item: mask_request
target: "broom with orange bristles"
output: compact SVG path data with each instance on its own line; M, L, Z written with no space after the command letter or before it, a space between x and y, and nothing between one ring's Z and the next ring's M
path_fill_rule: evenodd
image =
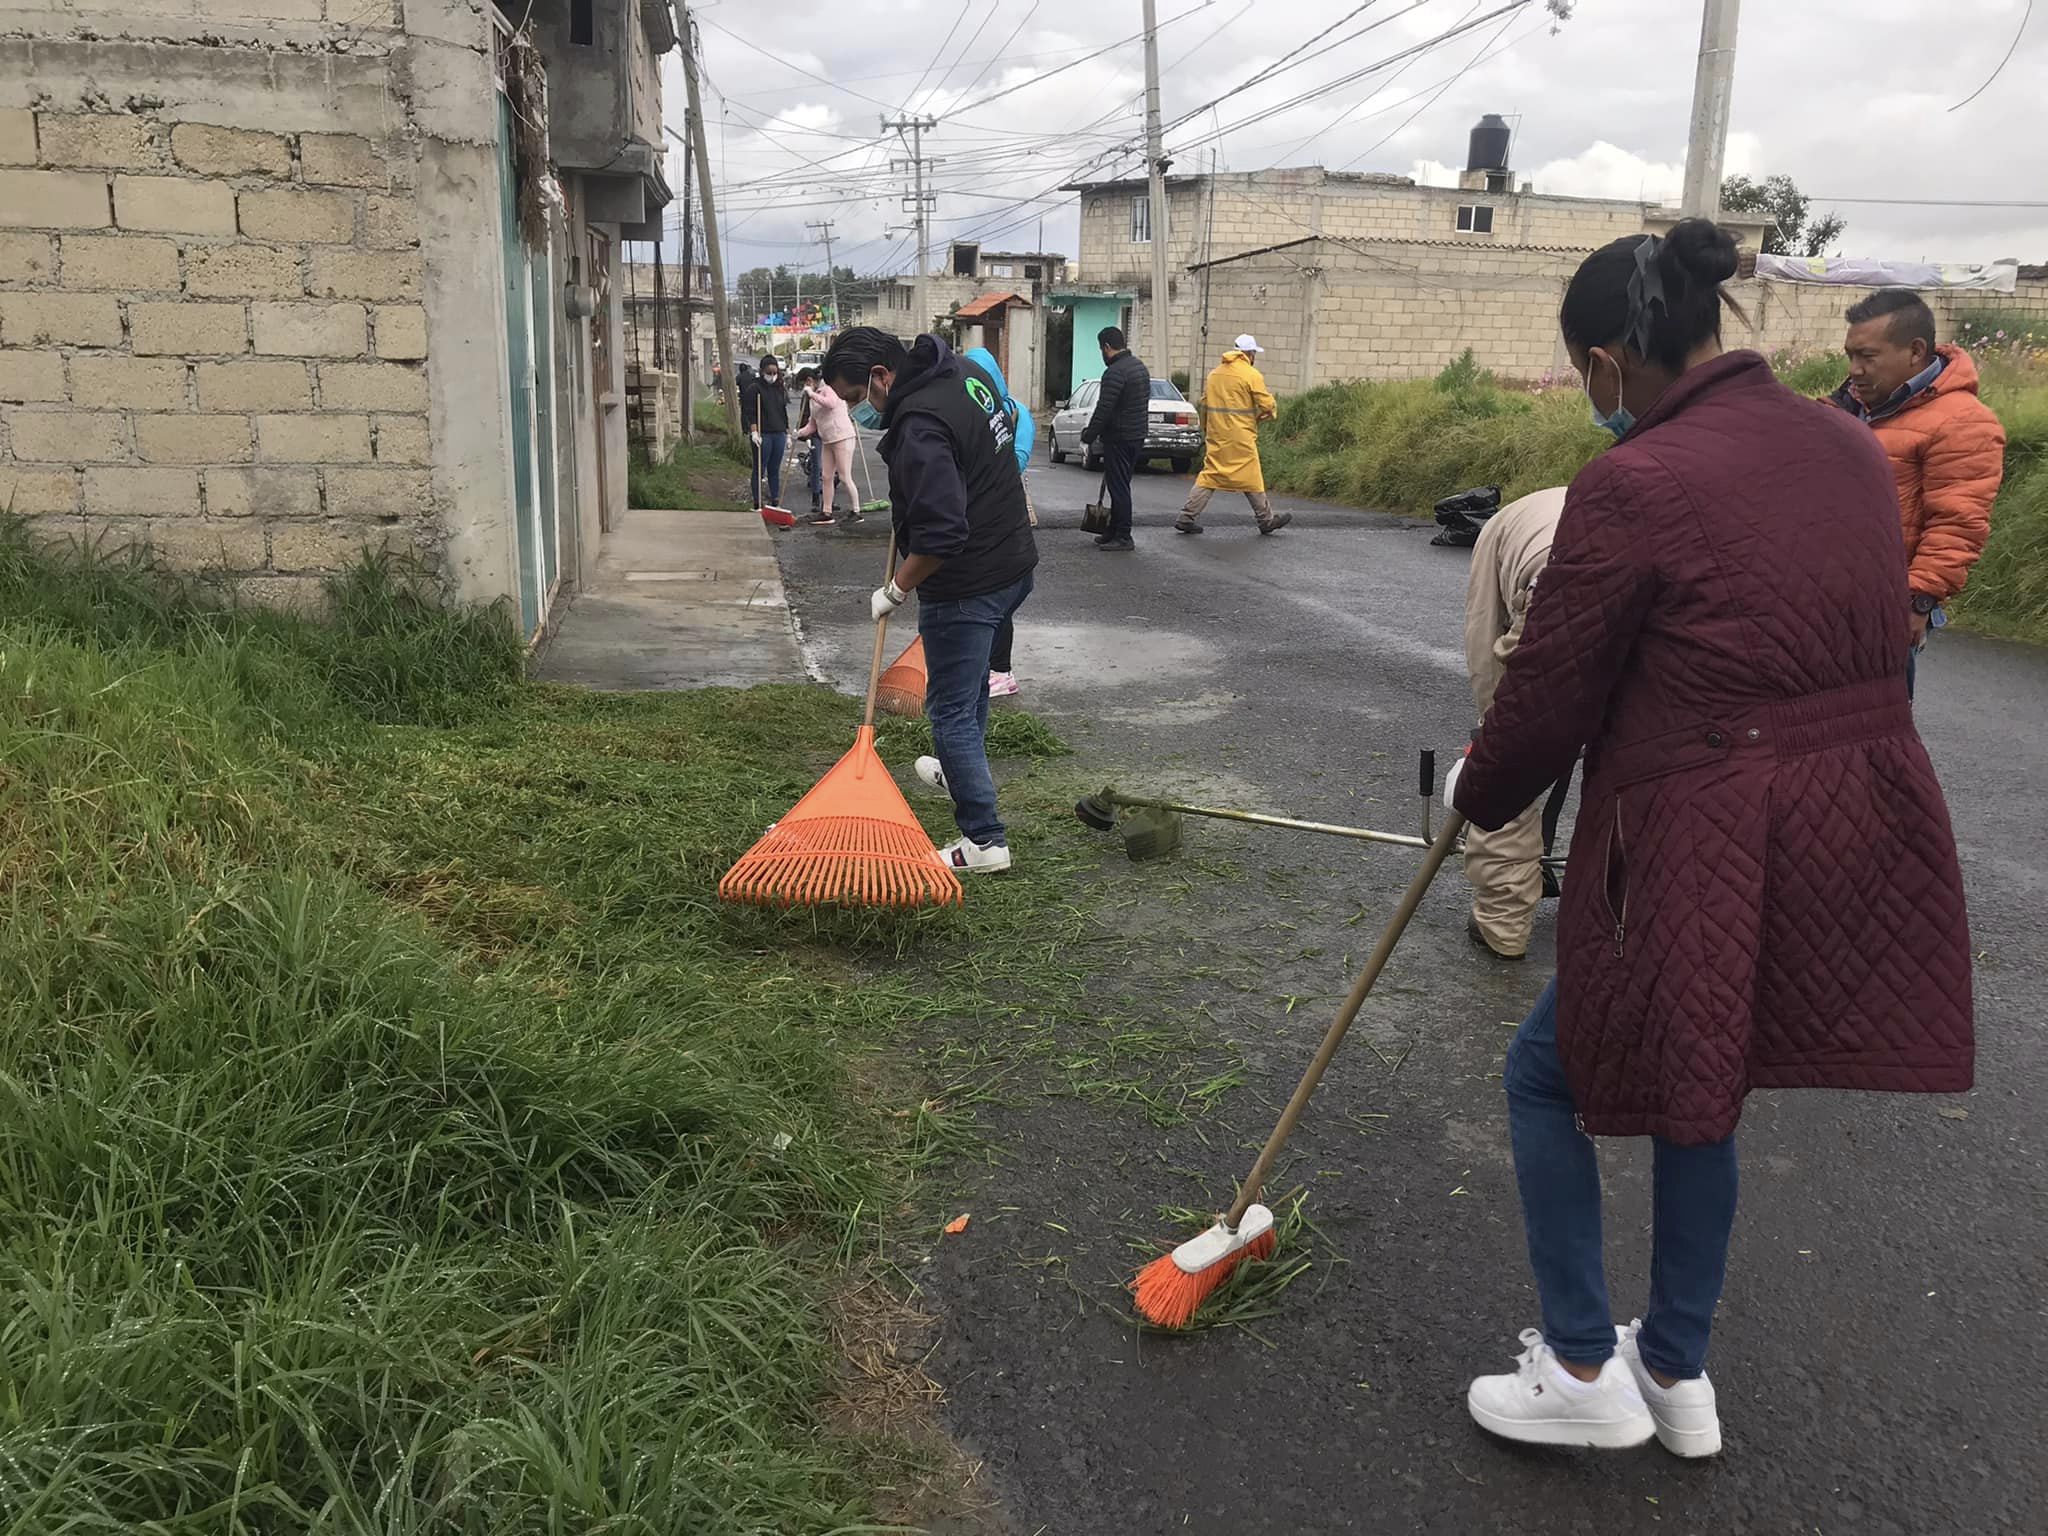
M1172 1330L1188 1326L1201 1306L1245 1259L1264 1260L1277 1249L1273 1212L1256 1200L1268 1175L1375 982L1463 828L1465 818L1451 810L1401 901L1240 1189L1235 1204L1213 1226L1145 1266L1129 1284L1138 1311L1148 1322Z
M719 898L731 902L788 907L839 904L874 907L914 907L962 904L963 892L958 876L939 859L934 845L879 758L874 742L874 716L887 628L886 615L876 625L864 716L853 748L725 874L719 885ZM893 576L895 543L891 537L886 572Z

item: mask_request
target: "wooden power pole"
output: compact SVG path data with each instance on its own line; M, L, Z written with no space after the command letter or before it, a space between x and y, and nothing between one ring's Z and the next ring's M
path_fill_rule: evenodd
M696 40L686 0L675 0L688 100L688 132L692 144L702 205L707 259L710 269L715 326L724 382L724 395L730 432L736 439L740 431L738 391L732 348L732 335L709 155L701 103L696 60Z

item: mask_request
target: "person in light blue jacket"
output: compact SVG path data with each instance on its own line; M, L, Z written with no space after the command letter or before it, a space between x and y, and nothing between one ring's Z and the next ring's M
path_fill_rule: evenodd
M996 359L986 347L976 346L961 353L963 360L979 368L995 386L1011 416L1014 429L1014 446L1020 474L1026 474L1035 445L1035 420L1030 410L1009 393L1004 375ZM1013 696L1020 691L1013 670L1012 650L1014 639L1014 622L1005 620L996 634L991 651L989 693L991 697ZM1035 510L1031 511L1031 523L1036 524ZM1025 498L1029 507L1028 479Z

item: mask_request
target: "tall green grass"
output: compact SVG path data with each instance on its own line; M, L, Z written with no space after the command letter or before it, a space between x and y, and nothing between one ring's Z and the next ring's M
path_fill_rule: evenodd
M679 442L665 461L653 462L635 456L628 464L628 506L638 508L717 510L744 510L744 471L751 462L744 438L737 449L729 438L721 436L701 442Z
M1274 489L1419 514L1445 495L1473 485L1499 484L1508 498L1569 481L1608 438L1590 422L1583 396L1574 390L1532 392L1506 388L1475 366L1469 352L1433 380L1329 385L1287 399L1263 435L1261 450L1267 481Z
M860 925L864 940L918 956L915 974L873 971L822 929L719 908L715 877L850 739L849 704L818 689L610 698L527 686L503 616L443 612L386 565L368 565L337 583L332 624L225 610L138 562L55 558L0 532L0 1369L0 1528L15 1532L823 1533L870 1530L871 1450L828 1432L821 1405L835 1381L826 1289L854 1253L869 1251L943 1123L862 1106L848 1079L902 1021L1016 1006L1031 977L990 960L983 931L1068 902L1036 884L993 893L971 915ZM1057 750L1021 726L1010 750Z
M1591 423L1583 393L1572 383L1534 392L1501 384L1475 365L1469 351L1432 380L1330 385L1289 398L1262 434L1261 451L1269 485L1280 490L1420 516L1442 497L1468 487L1495 483L1508 499L1569 481L1609 440ZM1983 396L2007 429L2006 480L1984 556L1951 612L1962 624L2008 635L2048 642L2048 365L2031 337L2020 335L1977 351ZM1837 353L1774 357L1773 365L1787 385L1811 397L1831 394L1846 378L1846 361Z

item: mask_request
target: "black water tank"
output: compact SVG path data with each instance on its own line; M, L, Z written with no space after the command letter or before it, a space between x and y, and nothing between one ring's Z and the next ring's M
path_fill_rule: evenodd
M1488 113L1470 132L1467 170L1502 170L1507 168L1511 134L1510 127L1501 115Z

